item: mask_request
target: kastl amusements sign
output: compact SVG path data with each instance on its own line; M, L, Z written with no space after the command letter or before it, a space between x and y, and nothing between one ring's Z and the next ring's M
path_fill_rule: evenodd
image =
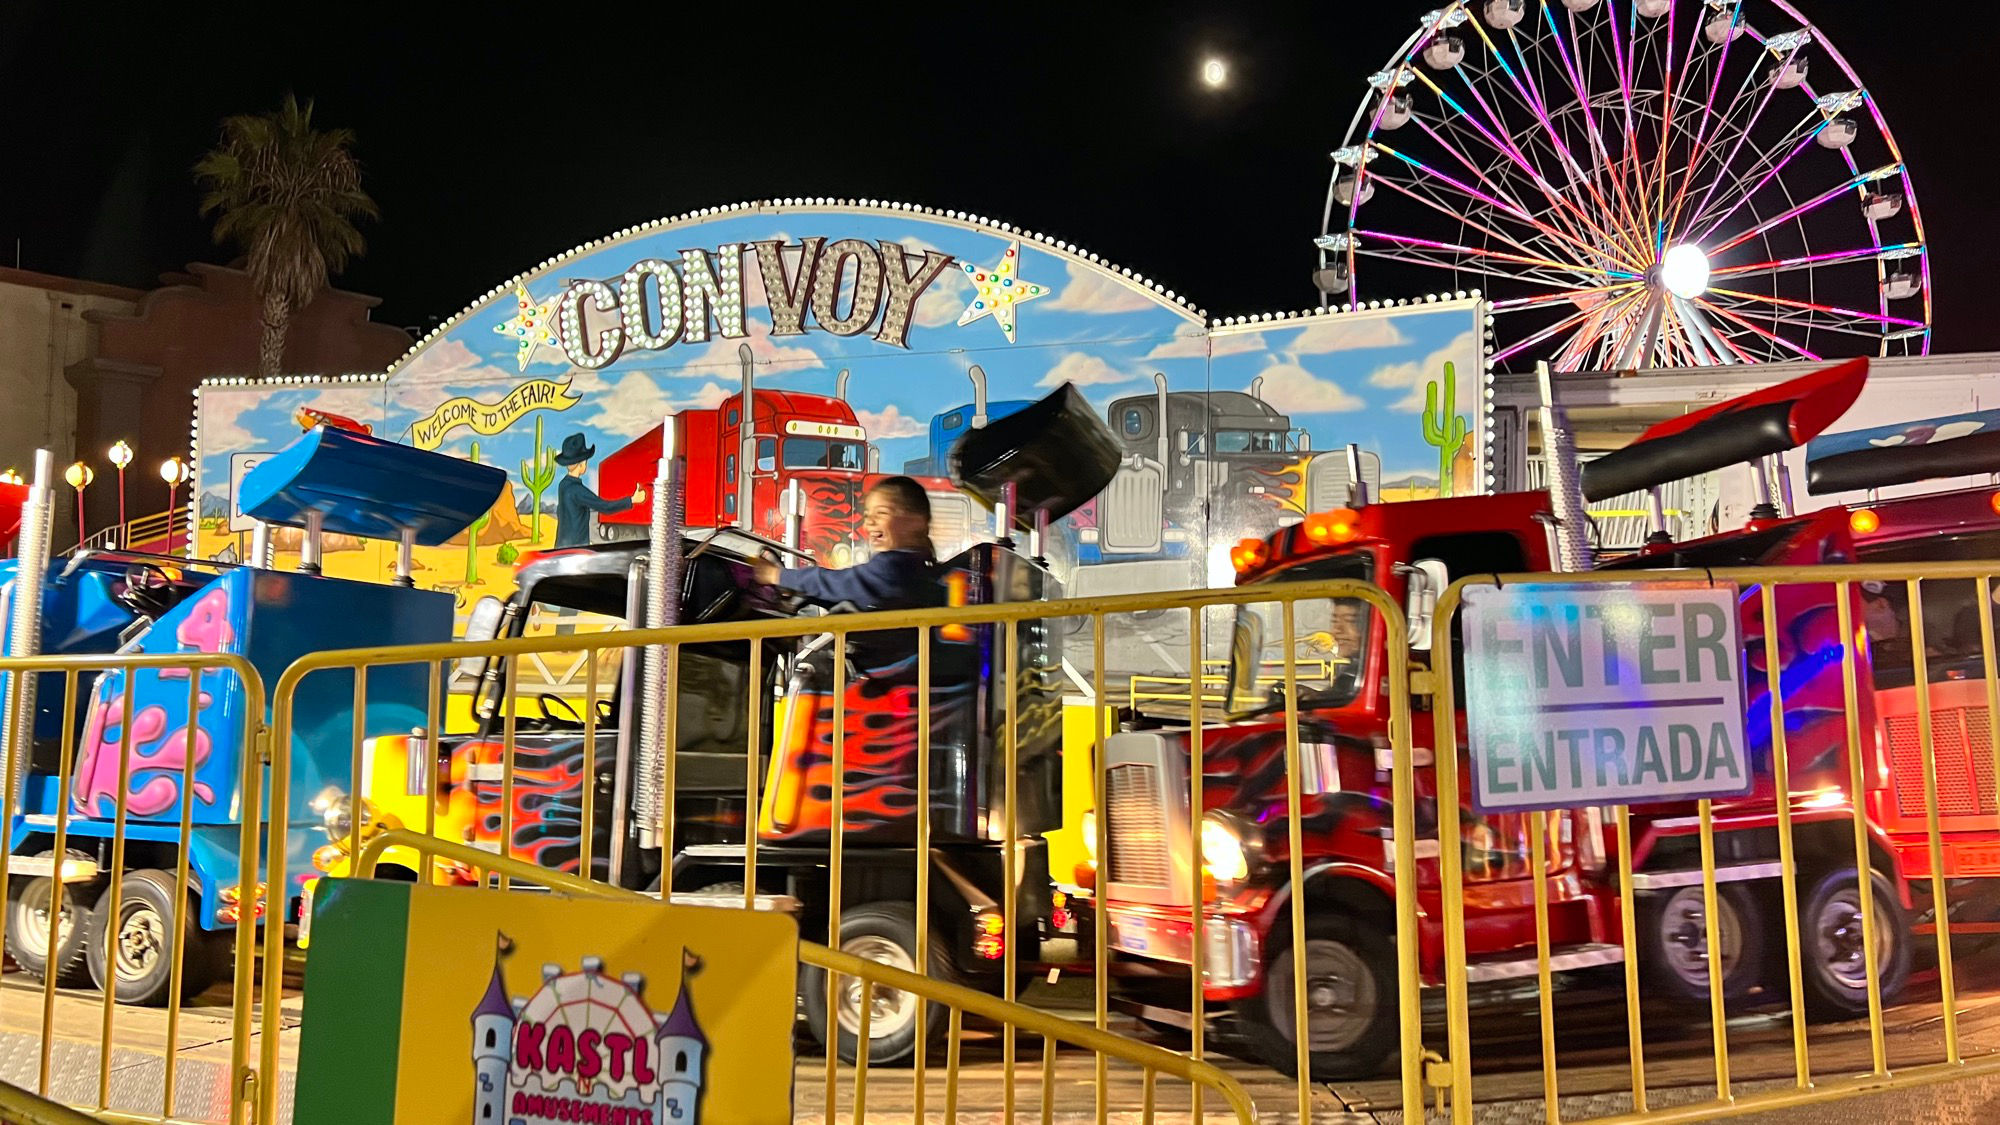
M1747 794L1752 785L1744 727L1741 647L1734 585L1671 582L1636 582L1611 585L1516 584L1467 587L1464 612L1466 707L1475 807L1486 813Z
M295 1120L300 1125L384 1125L454 1123L477 1125L702 1125L703 1121L787 1125L792 1120L790 1047L798 932L789 915L601 900L371 881L329 880L317 889Z

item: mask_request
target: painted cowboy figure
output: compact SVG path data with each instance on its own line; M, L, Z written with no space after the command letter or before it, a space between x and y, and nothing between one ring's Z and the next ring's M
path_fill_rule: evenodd
M557 487L557 524L554 544L556 548L586 546L590 539L591 513L610 514L627 510L645 499L644 487L636 488L629 498L610 500L601 497L581 479L595 453L594 446L587 445L583 433L573 433L565 438L553 460L567 472Z

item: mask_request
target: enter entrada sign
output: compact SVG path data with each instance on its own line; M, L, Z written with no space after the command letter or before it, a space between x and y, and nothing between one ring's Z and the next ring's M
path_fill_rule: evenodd
M1628 804L1745 794L1752 788L1744 726L1741 647L1735 586L1677 582L1632 582L1612 586L1549 584L1470 586L1464 591L1466 710L1475 808L1485 812Z

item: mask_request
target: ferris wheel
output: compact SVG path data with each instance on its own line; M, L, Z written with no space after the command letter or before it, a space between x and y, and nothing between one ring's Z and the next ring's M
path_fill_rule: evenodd
M1473 0L1434 10L1369 83L1334 162L1314 279L1324 302L1352 309L1373 300L1441 288L1481 290L1495 313L1495 365L1517 368L1544 358L1561 369L1699 365L1929 352L1931 305L1926 242L1908 171L1877 103L1833 44L1785 0Z

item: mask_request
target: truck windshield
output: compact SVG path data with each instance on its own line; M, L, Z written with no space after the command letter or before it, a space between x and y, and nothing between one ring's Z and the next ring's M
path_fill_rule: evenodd
M788 438L784 444L784 463L787 468L817 468L860 471L865 463L862 443L818 438Z
M1197 454L1210 450L1223 454L1292 452L1297 448L1288 430L1219 430L1206 434L1198 432L1190 434L1188 440L1188 453Z
M1293 659L1301 703L1336 708L1354 701L1366 676L1372 609L1359 598L1321 598L1295 602ZM1274 689L1283 692L1285 651L1282 607L1274 603L1252 604L1239 608L1230 650L1230 711L1255 711L1271 704ZM1347 579L1370 581L1374 558L1365 550L1305 562L1260 580L1258 585Z
M1971 579L1945 580L1924 580L1921 589L1928 677L1932 683L1984 678L1984 649L1976 583ZM1915 682L1915 656L1912 641L1912 616L1907 584L1899 581L1861 583L1861 604L1878 688L1907 687ZM1867 563L1978 561L2000 557L2000 530L1948 536L1926 536L1913 541L1872 544L1859 549L1859 561ZM2000 621L2000 598L1996 598L1995 618Z

